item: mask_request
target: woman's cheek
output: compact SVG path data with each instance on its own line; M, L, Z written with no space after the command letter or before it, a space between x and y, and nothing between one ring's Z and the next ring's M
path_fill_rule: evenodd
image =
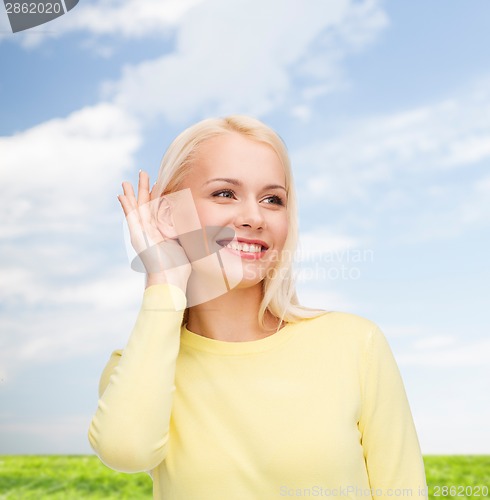
M230 215L230 209L226 210L225 205L218 205L214 203L202 203L197 205L196 204L202 227L209 226L224 226L229 225L226 220Z
M286 220L282 219L283 220L279 221L277 226L275 226L281 229L278 232L279 236L279 240L280 244L278 245L282 248L286 241L288 234L288 223L286 218Z

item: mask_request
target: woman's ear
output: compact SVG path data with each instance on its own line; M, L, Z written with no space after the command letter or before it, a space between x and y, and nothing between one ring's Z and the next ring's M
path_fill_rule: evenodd
M186 188L181 190L165 194L158 200L157 219L157 226L160 231L166 238L175 239L179 239L179 236L185 233L201 229L200 221L196 206L193 199L191 190Z
M164 237L171 239L176 239L178 235L172 215L172 206L170 201L163 195L158 202L157 219L157 227Z

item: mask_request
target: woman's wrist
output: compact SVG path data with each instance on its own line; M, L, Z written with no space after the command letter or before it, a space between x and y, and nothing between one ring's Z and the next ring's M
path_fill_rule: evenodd
M168 282L167 278L165 274L166 273L160 272L162 273L152 273L146 274L146 284L145 288L148 288L149 286L161 284L167 284Z
M184 272L180 272L176 270L169 270L165 272L153 273L148 273L146 276L146 284L145 288L147 288L154 285L169 284L176 286L182 290L185 294L188 278L188 274Z

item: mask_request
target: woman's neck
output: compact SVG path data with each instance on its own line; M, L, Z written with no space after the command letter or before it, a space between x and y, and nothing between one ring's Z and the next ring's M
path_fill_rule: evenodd
M262 284L253 287L241 289L234 289L210 301L189 308L187 327L191 332L213 339L222 341L237 342L257 340L275 333L279 320L267 311L265 317L265 328L260 326L258 320L258 313L262 296Z

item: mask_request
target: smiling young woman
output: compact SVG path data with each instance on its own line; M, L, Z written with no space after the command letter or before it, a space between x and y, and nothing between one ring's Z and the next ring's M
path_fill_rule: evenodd
M293 181L286 148L275 132L257 120L239 115L226 118L205 120L184 131L166 151L157 180L151 191L147 174L141 171L137 198L130 184L123 183L124 194L119 196L130 229L131 241L147 273L147 284L140 313L124 351L115 351L101 377L99 404L89 430L90 443L103 462L118 471L151 473L155 499L267 499L318 494L352 498L380 498L392 496L396 488L418 498L427 498L424 470L419 445L401 378L385 337L372 322L354 315L314 310L301 306L296 299L292 268L298 225Z

